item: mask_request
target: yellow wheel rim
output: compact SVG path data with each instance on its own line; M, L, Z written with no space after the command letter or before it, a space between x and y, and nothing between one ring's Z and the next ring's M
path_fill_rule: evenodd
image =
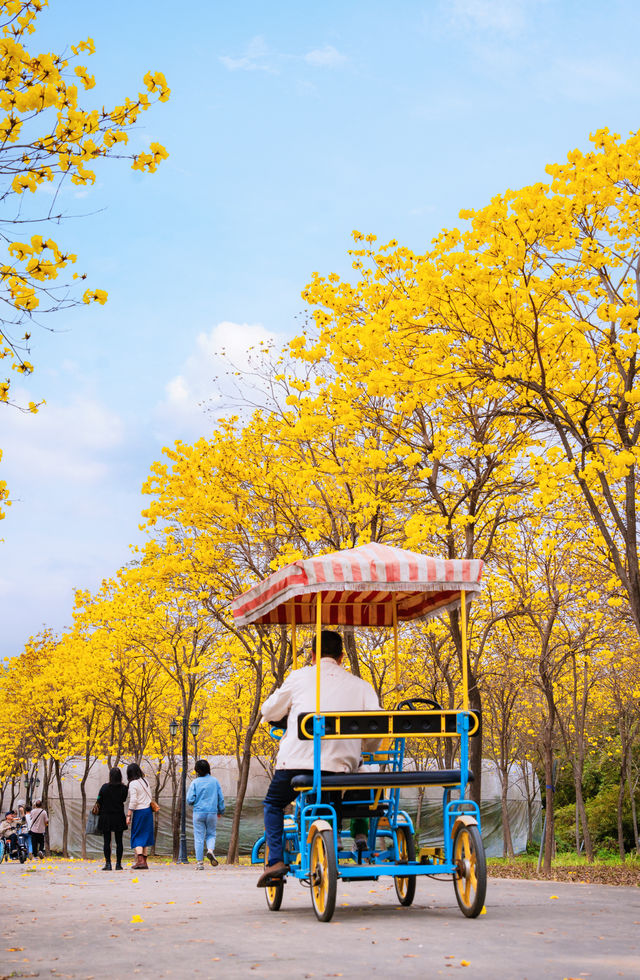
M318 832L314 837L312 844L310 867L311 869L311 886L316 907L321 914L325 912L328 892L328 865L324 842L320 834Z
M408 850L405 832L398 833L398 850L400 863L408 860ZM397 889L400 897L402 898L406 897L408 886L408 877L398 877L396 879Z
M458 866L457 878L459 883L458 891L463 904L469 909L473 904L478 886L476 871L477 855L468 831L463 830L457 835L454 859Z
M278 886L267 886L266 890L267 896L269 903L275 902L277 894ZM269 851L268 846L265 842L264 857L264 866L266 871L268 863Z

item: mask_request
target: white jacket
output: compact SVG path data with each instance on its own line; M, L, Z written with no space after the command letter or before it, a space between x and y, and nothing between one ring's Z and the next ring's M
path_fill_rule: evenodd
M288 727L280 743L276 764L276 769L299 770L313 770L313 740L301 740L298 736L298 714L302 712L314 712L316 703L316 665L291 672L281 687L266 700L262 707L262 715L265 720L275 722L288 715ZM377 695L371 684L352 674L331 658L321 658L320 711L344 711L377 710L381 707ZM327 740L322 742L321 761L322 770L332 772L352 772L358 768L361 756L361 739L347 739L343 740Z

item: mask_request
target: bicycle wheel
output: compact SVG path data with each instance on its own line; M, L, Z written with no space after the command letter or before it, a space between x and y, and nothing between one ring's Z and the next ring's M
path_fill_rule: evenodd
M335 911L337 884L337 871L333 835L330 830L320 830L316 829L311 841L310 854L310 888L313 907L318 920L325 922L330 921Z
M273 911L278 911L281 907L284 891L284 878L281 878L276 884L265 887L265 895L268 908ZM265 842L264 853L264 863L266 871L268 857L268 846Z
M404 906L410 906L414 900L416 889L416 875L403 877L399 876L394 877L395 890L400 904ZM401 862L415 862L416 858L415 851L415 845L413 837L408 827L402 826L397 829L397 836L399 856Z
M456 897L460 908L466 917L477 917L484 907L487 880L486 861L483 843L477 826L469 826L461 825L456 832L453 844L453 860L458 866L453 878Z

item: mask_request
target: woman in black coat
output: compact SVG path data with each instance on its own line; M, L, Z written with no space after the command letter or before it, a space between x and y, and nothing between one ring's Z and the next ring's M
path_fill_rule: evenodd
M120 769L116 767L110 769L108 783L102 784L97 799L99 807L98 829L103 835L105 864L102 870L107 871L112 870L111 859L111 832L115 835L116 851L116 861L115 870L122 870L123 842L123 833L126 828L126 819L124 809L124 805L128 792L127 788L122 782L122 775Z

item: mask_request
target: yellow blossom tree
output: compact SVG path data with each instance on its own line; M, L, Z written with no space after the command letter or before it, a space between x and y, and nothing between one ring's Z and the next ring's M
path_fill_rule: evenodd
M49 226L65 217L55 209L59 193L65 181L81 186L96 182L95 164L103 158L129 158L134 169L152 173L168 153L159 143L152 143L147 152L133 153L127 150L128 131L155 100L166 101L170 93L162 73L148 71L144 77L142 91L111 108L85 102L96 81L83 61L95 52L91 37L71 46L71 53L31 53L26 46L38 25L38 17L49 0L1 0L0 5L0 200L3 206L1 237L6 245L5 259L0 261L0 293L4 305L0 320L0 362L20 375L30 374L34 368L29 358L31 335L35 317L81 302L105 304L108 296L104 290L83 284L84 274L68 273L77 255L48 235ZM42 197L35 193L45 184L55 189L49 209L42 210ZM11 378L0 376L0 403L10 403ZM19 230L35 224L39 233L15 238ZM7 486L0 482L0 505L7 497ZM38 405L32 401L23 410L37 412Z

